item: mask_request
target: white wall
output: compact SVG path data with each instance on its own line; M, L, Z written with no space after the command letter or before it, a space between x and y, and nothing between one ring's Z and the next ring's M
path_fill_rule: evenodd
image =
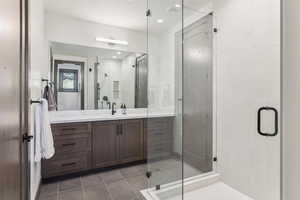
M30 26L30 34L31 47L30 51L31 61L30 86L31 90L31 98L36 99L40 98L42 89L41 78L48 78L49 73L48 72L49 67L48 62L49 58L48 53L47 43L45 39L44 22L44 8L43 1L37 0L31 0L30 6L30 17L31 21ZM41 164L34 162L34 142L31 142L30 150L31 170L31 190L30 192L31 196L31 200L34 200L36 195L41 178ZM30 131L32 135L34 135L33 126L34 126L33 115L35 105L31 105L31 116Z
M99 108L101 108L101 103L103 96L107 96L110 103L116 102L118 108L119 108L121 103L122 95L121 91L120 90L119 98L114 98L113 91L113 81L119 81L121 85L121 60L106 59L100 61L100 66L98 69L98 75L99 79L98 81L100 84L100 95ZM108 107L104 102L103 107L104 109ZM108 77L104 77L105 72L107 75L108 73Z
M48 40L53 41L64 43L95 47L113 49L128 51L133 52L146 52L147 38L146 33L134 31L122 28L86 21L72 18L60 15L51 13L46 13L46 31ZM97 42L96 37L114 38L115 39L128 41L130 45L126 46L119 45L110 46L105 43Z
M122 60L121 75L121 87L122 99L122 103L125 103L126 107L129 108L134 108L135 104L135 68L132 66L135 65L136 60L136 56L133 54L128 56Z
M226 0L220 1L214 0L214 9L216 25L219 30L215 37L216 45L217 85L218 89L217 104L218 113L217 117L218 163L218 171L221 175L222 179L225 183L257 200L279 200L280 188L280 134L275 137L264 137L258 134L257 129L257 112L259 107L266 106L271 106L276 108L280 113L280 0Z
M299 66L300 60L299 61L300 43L300 11L299 13L300 5L300 1L290 0L285 1L284 16L284 56L283 79L283 127L284 141L283 146L284 154L283 152L284 182L284 200L298 200L300 195L299 187L300 173L300 159L299 155L300 149L299 119L300 101L300 70Z

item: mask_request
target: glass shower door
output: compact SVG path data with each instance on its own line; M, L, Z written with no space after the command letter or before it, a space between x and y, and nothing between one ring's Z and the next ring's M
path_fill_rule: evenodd
M157 191L164 189L171 185L175 185L177 188L175 191L177 197L182 197L182 151L181 114L178 110L178 106L177 101L181 99L175 99L175 65L175 48L176 33L182 29L182 1L166 0L148 0L148 7L148 70L149 74L148 87L148 120L146 121L147 143L148 173L149 186ZM160 199L167 199L167 197L160 197Z
M183 159L184 177L187 178L213 171L213 88L213 62L212 49L213 45L212 34L213 27L212 26L212 14L207 14L200 19L190 24L186 24L183 31L182 31L177 34L177 38L180 38L183 32L184 42L182 75L178 75L177 83L182 84L183 104L182 103L183 121Z
M281 93L280 86L281 76L280 53L281 49L280 36L280 0L249 0L215 1L211 0L199 1L190 0L180 1L172 1L148 0L148 46L149 64L147 137L148 175L149 185L155 191L163 190L163 194L158 199L192 199L190 191L197 192L197 199L205 199L198 187L191 187L190 180L199 182L213 174L219 177L218 182L222 188L213 188L212 200L215 193L222 196L222 192L230 190L235 195L251 200L280 200L280 158L281 144L280 121ZM172 192L167 194L168 187Z
M223 182L238 191L256 200L280 200L280 183L281 135L280 131L281 83L281 63L280 59L281 43L280 35L281 31L281 0L247 0L245 1L213 1L214 26L215 30L214 37L214 58L216 95L216 115L217 153L218 161L216 162L217 170L221 177Z
M246 199L265 200L280 200L280 194L280 109L281 101L280 80L281 76L280 71L280 0L238 1L208 1L200 7L195 6L195 2L187 0L184 3L184 15L183 36L179 31L179 38L183 37L183 50L182 67L178 72L178 88L182 88L182 109L183 171L184 183L183 196L187 199L192 199L188 182L191 177L201 182L201 178L209 174L215 173L220 179L219 183L226 188L234 189L234 194ZM215 189L222 197L222 189L215 188L213 183L210 188ZM201 192L197 194L199 199L205 199ZM189 16L188 12L195 12Z

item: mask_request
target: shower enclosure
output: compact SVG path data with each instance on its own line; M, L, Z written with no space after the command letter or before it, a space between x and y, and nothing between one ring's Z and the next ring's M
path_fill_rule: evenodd
M246 199L265 200L280 200L280 163L281 159L280 106L281 91L280 87L281 75L280 53L281 49L280 36L280 0L252 0L240 1L186 0L182 1L164 0L148 0L147 22L148 48L148 112L149 118L147 122L147 154L148 160L147 174L149 188L142 193L150 199L178 199L189 198L192 192L216 182ZM151 115L155 114L158 110L167 116L163 119L152 119ZM201 194L196 193L198 197L202 199ZM205 185L200 180L206 180ZM220 195L225 191L220 189ZM210 176L213 180L209 181Z

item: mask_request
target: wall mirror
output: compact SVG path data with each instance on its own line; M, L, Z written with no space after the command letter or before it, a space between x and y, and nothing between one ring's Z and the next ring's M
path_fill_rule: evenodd
M53 89L57 104L57 110L73 110L96 109L110 109L114 102L119 109L123 103L128 108L147 108L148 91L148 70L147 55L144 53L94 47L83 46L71 44L67 44L55 42L51 42L51 66L50 64L51 77L54 87Z

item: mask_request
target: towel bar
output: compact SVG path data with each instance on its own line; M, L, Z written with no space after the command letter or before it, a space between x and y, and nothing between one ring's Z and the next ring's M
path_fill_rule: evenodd
M42 78L41 81L44 82L48 82L50 80Z
M54 85L54 82L50 81L47 79L42 78L41 80L42 82L46 82L48 86L49 83L50 84Z
M30 103L31 104L39 103L40 105L42 102L43 101L35 100L31 100Z

